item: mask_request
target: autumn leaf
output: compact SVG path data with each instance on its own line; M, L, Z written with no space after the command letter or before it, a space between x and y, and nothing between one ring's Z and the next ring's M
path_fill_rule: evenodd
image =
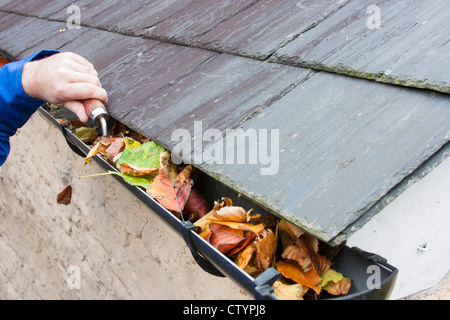
M241 269L245 269L249 263L253 256L256 251L256 246L254 242L245 247L244 249L240 251L238 255L237 254L235 258L235 262Z
M331 281L335 282L336 283L340 281L344 278L342 274L338 272L333 269L329 269L328 271L321 275L322 279L321 285L322 287L329 283Z
M286 278L290 279L302 285L312 289L319 295L321 291L321 286L322 278L317 273L314 268L307 272L303 272L300 267L295 262L291 261L282 261L277 261L276 267L279 272Z
M59 204L68 205L71 203L72 193L72 186L69 185L69 186L64 189L58 194L57 199L57 203Z
M210 210L210 206L206 201L199 190L195 189L191 189L191 191L187 201L184 209L188 214L192 215L196 213L198 213L197 214L196 218L199 219L206 215Z
M332 295L347 295L351 287L351 279L344 277L343 279L338 282L337 283L333 281L328 282L322 289L326 291Z
M211 234L209 241L214 247L224 254L226 254L229 256L233 256L237 252L243 249L252 239L251 235L247 235L244 231L238 229L234 229L224 225L212 224L209 226Z
M85 127L81 127L75 130L75 135L83 142L87 144L94 142L97 139L98 135L97 131L96 129L84 126Z
M296 261L302 268L304 271L308 271L312 269L313 265L307 248L303 243L301 240L296 243L296 245L291 245L289 246L283 251L282 256L283 259Z
M311 260L314 267L319 274L323 274L324 273L330 268L331 264L331 263L326 257L321 255L318 253L319 247L319 242L317 238L305 233L301 237L301 239L308 249L309 251Z
M122 173L133 176L156 176L160 170L159 169L159 165L160 153L164 152L164 148L151 141L136 147L127 149L127 148L123 151L120 157L116 162L117 167L119 168Z
M277 240L272 230L268 229L270 230L265 230L260 233L261 238L255 240L256 251L255 256L255 262L258 268L264 271L272 267L276 249L277 249Z
M97 140L93 147L92 146L90 150L85 159L85 166L90 161L92 157L99 153L112 163L114 162L114 158L122 152L124 148L124 140L121 138L116 138L102 137Z
M122 138L115 138L111 140L110 140L109 144L106 149L106 150L103 151L106 157L110 162L114 163L114 159L125 149L126 145L126 140ZM106 144L101 143L100 147L105 146L106 148Z
M276 296L281 300L303 300L303 297L308 290L308 288L303 286L299 284L289 284L285 279L281 278L280 278L273 284L274 294Z
M199 228L200 228L200 232L205 232L209 224L215 223L228 226L232 228L246 231L250 231L258 235L264 229L264 225L262 223L256 224L239 222L229 221L224 221L217 217L215 213L216 213L217 206L203 217L195 222L194 225Z
M167 175L171 181L175 181L178 176L178 170L176 165L172 162L170 153L168 151L164 151L160 153L159 166L160 168L165 167Z
M160 169L158 174L154 180L147 189L147 193L156 200L167 209L181 213L189 196L193 183L191 179L186 176L185 171L179 174L183 176L179 180L175 182L171 181L167 174L165 167ZM159 160L159 154L158 156L158 162Z
M128 175L119 172L111 171L106 172L108 173L103 173L95 174L87 176L83 176L78 179L82 179L89 178L104 176L113 175L117 175L124 179L124 181L134 186L141 187L145 189L148 188L153 181L153 178L139 177L128 176Z

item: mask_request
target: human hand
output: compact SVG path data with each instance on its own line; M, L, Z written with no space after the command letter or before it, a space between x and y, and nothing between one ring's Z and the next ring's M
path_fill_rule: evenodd
M80 100L95 98L105 103L107 102L107 92L102 87L97 72L89 61L82 57L73 53L68 52L56 54L41 60L26 63L22 72L22 85L25 92L28 96L46 101L55 105L67 108L76 114L82 122L87 122L89 118Z

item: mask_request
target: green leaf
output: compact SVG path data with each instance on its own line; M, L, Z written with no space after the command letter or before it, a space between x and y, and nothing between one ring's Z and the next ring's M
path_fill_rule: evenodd
M125 174L117 172L112 171L108 171L107 173L94 174L94 175L80 177L79 179L82 179L96 177L110 175L114 174L119 176L123 178L125 182L126 182L134 186L141 187L145 188L145 189L149 188L150 184L153 182L153 178L135 177L129 176Z
M337 283L343 279L344 277L342 274L332 269L328 269L325 273L321 275L322 279L321 285L322 287L324 286L331 281L332 281L335 283Z
M75 130L75 134L81 141L85 143L89 143L94 141L97 139L98 135L98 134L95 128L83 127L81 127Z
M126 165L132 167L136 171L140 171L141 168L143 172L144 171L152 171L151 169L157 170L159 167L160 153L166 150L161 146L152 141L133 147L127 147L122 153L116 164L120 169L121 165Z

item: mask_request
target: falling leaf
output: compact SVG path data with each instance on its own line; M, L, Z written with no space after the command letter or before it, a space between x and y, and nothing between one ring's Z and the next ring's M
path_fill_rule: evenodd
M58 194L57 199L57 203L59 204L68 205L71 203L72 193L72 186L68 185L70 186L67 187Z
M279 279L273 284L274 294L276 296L281 300L303 300L303 297L308 290L308 288L303 286L299 284L290 284L285 280L283 278Z
M303 272L300 268L302 268L292 261L282 261L277 261L276 267L279 272L285 277L294 281L313 290L319 295L321 291L321 286L322 278L317 273L314 268L307 272Z

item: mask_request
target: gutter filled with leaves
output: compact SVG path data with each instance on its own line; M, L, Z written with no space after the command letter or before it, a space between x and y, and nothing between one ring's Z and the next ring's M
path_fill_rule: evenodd
M77 121L54 117L54 109L44 105L39 112L60 128L72 150L84 158L84 166L93 160L106 171L96 175L82 178L97 178L110 174L142 201L184 239L197 263L207 272L220 277L228 276L256 299L387 299L394 285L398 270L389 265L386 260L374 254L364 252L356 248L349 248L344 244L333 247L306 233L296 226L270 214L221 184L190 165L176 165L171 161L170 152L115 120L107 137L99 137L96 128ZM375 287L368 285L368 268L376 265L380 273L379 285ZM66 188L57 198L66 205L70 200L71 188Z

